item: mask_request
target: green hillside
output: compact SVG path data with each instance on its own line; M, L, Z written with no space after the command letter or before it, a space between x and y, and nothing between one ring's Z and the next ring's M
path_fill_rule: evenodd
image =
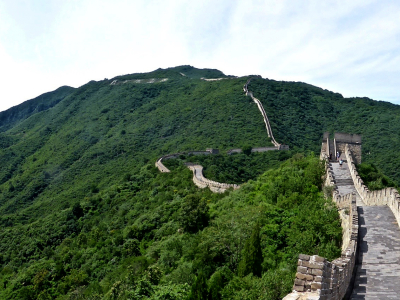
M247 146L271 146L260 111L250 98L244 95L243 86L249 78L228 76L217 70L182 66L140 74L130 74L100 81L92 81L76 89L64 87L0 113L0 299L182 299L191 294L192 298L205 289L212 299L255 298L262 291L268 291L263 299L278 299L291 288L298 253L320 254L331 259L340 254L341 231L337 211L321 192L321 176L323 168L311 151L318 154L322 133L328 130L363 134L364 159L372 162L395 182L399 183L397 159L389 156L397 147L396 122L399 106L366 99L346 99L337 94L302 83L279 82L258 78L252 79L249 88L264 105L277 141L289 145L293 151L281 153L222 156L198 159L206 166L205 174L220 180L225 179L230 182L250 181L237 191L216 195L207 190L199 190L191 181L192 173L177 162L171 173L161 173L153 166L156 159L165 154L212 147L222 150ZM252 246L260 248L258 269L248 263ZM226 78L221 80L207 81L200 78Z
M59 88L55 91L46 93L35 98L27 101L19 105L2 112L0 112L0 132L3 132L11 128L20 122L39 112L47 110L53 107L66 97L72 93L75 89L71 87L65 86Z
M366 98L343 98L340 94L321 89L304 83L285 82L256 78L250 82L249 88L262 103L268 115L275 138L280 142L319 152L321 138L324 131L362 134L362 140L363 161L374 164L381 169L398 184L400 184L400 157L396 154L400 146L400 139L398 133L400 129L400 106L386 102L373 100Z

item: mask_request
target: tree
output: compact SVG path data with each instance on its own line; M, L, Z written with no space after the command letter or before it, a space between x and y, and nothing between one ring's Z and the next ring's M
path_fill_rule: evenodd
M252 147L249 145L247 145L243 147L242 150L244 154L248 156L250 155L252 151Z
M209 292L208 299L211 300L218 300L222 299L221 292L223 289L234 276L232 272L228 267L224 266L216 271L211 277L208 282Z
M191 292L189 298L191 300L203 300L207 299L208 295L207 279L203 271L200 271L198 274L194 283L192 286Z
M239 264L238 269L238 275L242 277L246 276L251 273L256 276L261 277L262 269L262 264L263 260L262 253L260 237L260 225L257 223L253 229L250 239L247 240L242 254L242 258Z
M84 215L84 212L79 202L78 202L74 204L72 210L73 215L78 219Z
M183 201L181 209L178 217L181 225L185 231L194 233L202 229L208 225L209 215L209 209L205 200L196 195L191 194L191 195L186 196L184 201Z

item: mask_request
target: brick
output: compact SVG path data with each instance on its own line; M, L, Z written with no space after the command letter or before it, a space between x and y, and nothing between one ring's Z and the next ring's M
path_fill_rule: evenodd
M317 255L315 255L311 257L311 260L317 262L324 262L327 260L323 257L321 257Z
M306 282L305 280L298 279L296 278L294 282L295 285L304 286Z
M317 282L322 282L322 276L315 276L314 281Z
M298 266L297 268L297 272L300 273L306 274L307 272L307 267Z
M302 292L304 291L304 286L299 286L295 285L293 288L295 291Z
M308 267L312 269L318 269L322 270L324 269L324 265L323 263L311 262L312 261L308 262L307 267Z
M299 254L299 260L306 260L306 261L310 260L310 256L308 255L303 254Z
M313 280L314 276L313 275L309 275L301 273L297 272L299 273L296 273L296 278L302 280Z
M313 291L321 289L322 286L321 283L317 283L315 282L311 284L311 290L313 290Z
M322 271L324 270L316 269L312 269L312 273L313 275L322 276L324 272Z

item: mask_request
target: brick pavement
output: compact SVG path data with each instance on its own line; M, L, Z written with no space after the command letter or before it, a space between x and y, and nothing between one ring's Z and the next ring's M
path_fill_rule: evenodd
M400 228L392 212L388 206L365 206L355 189L354 185L351 180L350 171L346 162L340 168L339 163L332 163L333 170L339 193L342 195L352 192L356 192L358 210L359 212L359 234L360 238L359 247L359 255L356 267L356 276L353 291L350 299L363 299L367 300L374 299L400 299Z

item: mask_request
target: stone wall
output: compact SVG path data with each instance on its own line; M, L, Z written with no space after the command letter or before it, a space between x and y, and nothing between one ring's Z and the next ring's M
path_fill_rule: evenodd
M362 142L362 135L344 133L336 132L334 134L334 139L338 142L344 143L347 144L361 144Z
M362 162L361 156L362 154L362 149L361 144L348 144L349 150L351 151L353 159L356 164L361 164Z
M204 177L202 171L202 166L190 163L186 163L186 166L194 172L193 181L198 188L204 188L209 187L212 192L218 193L222 193L231 188L238 189L241 185L221 183L210 180ZM178 153L170 154L163 156L156 161L155 165L159 170L161 172L165 173L169 173L170 171L162 162L163 160L177 158L181 155L205 155L216 154L220 151L214 151L218 149L212 149L210 148L205 151L193 151Z
M349 146L356 164L360 164L361 162L361 149L362 139L361 135L354 134L338 133L336 132L334 135L334 140L336 152L338 151L341 153L345 153L345 149L347 144Z
M205 155L216 154L219 152L218 149L214 149L210 148L205 151L200 150L198 151L191 151L178 153L170 154L163 156L156 161L155 165L159 170L161 172L170 172L170 170L161 162L164 160L177 158L181 155Z
M358 215L355 194L340 195L337 188L332 167L327 161L328 137L322 145L321 152L321 157L326 163L326 173L325 186L329 186L333 187L332 198L337 205L343 231L342 244L342 252L341 257L329 262L324 258L316 255L312 256L301 254L299 255L297 271L292 293L283 298L285 300L314 300L318 299L341 300L345 295L351 291L351 283L357 256L358 234Z
M361 154L362 150L361 139L361 135L340 133L335 133L335 136L333 140L329 140L329 132L325 132L323 138L321 149L321 156L320 154L321 160L324 155L328 158L332 153L332 159L336 159L336 153L339 152L342 158L346 158L344 156L346 145L348 145L352 153L353 158L356 164L361 164Z
M227 151L227 154L230 155L234 153L242 153L242 149L238 148L234 149L231 149Z
M222 193L231 188L235 189L239 189L240 185L232 184L221 183L214 181L208 179L204 177L202 171L203 167L202 166L190 163L186 163L186 166L193 171L193 182L200 188L204 188L209 187L211 191L215 192L216 193Z
M254 97L252 92L248 90L248 84L249 84L251 80L250 78L244 86L243 89L247 97L249 95L256 104L262 115L264 122L266 126L268 137L272 138L271 139L271 141L274 145L274 146L279 148L280 144L277 142L276 141L273 135L271 127L266 113L262 104L258 99Z
M301 254L299 255L297 271L292 293L283 298L284 300L309 299L324 299L341 300L351 289L350 283L351 283L357 256L358 232L358 216L355 195L349 194L343 197L337 194L334 198L338 200L339 206L345 207L350 203L348 207L348 213L341 213L341 218L347 219L347 222L342 222L343 228L343 237L344 241L347 245L343 251L341 257L329 262L324 258L317 255L312 256Z
M272 151L279 150L279 148L275 147L256 147L252 148L251 152L263 152Z
M386 188L381 190L375 191L370 191L364 184L356 169L350 145L346 146L345 153L350 171L354 184L356 189L363 201L366 205L371 206L385 205L389 206L393 213L396 218L398 224L400 224L400 195L395 188Z
M183 152L184 153L179 153L169 154L161 157L156 161L155 165L159 170L161 172L165 173L169 173L170 171L162 162L163 160L177 158L181 155L187 154Z

